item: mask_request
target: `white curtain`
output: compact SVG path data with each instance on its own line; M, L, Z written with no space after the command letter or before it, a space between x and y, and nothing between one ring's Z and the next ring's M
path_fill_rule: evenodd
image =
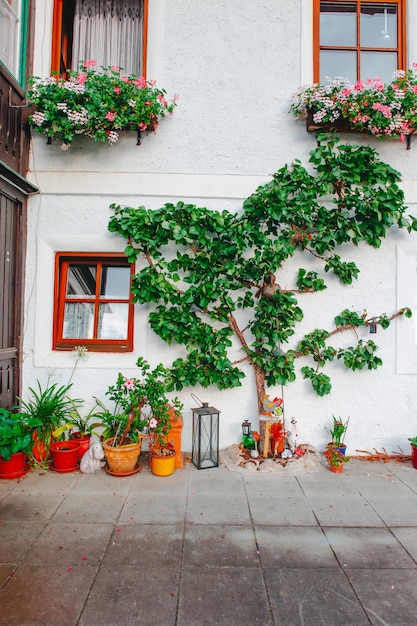
M143 16L143 0L76 0L74 21L72 63L72 69L78 70L80 61L93 59L97 61L97 67L104 66L120 66L127 74L134 73L138 75L142 75Z

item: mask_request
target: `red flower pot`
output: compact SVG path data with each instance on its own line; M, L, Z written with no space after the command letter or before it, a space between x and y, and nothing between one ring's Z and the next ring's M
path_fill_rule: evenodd
M10 461L5 461L0 455L0 479L9 479L18 478L26 474L29 470L29 466L27 462L27 455L23 452L17 452L11 456Z
M89 449L91 437L90 435L86 435L82 436L79 432L75 432L70 434L70 440L77 441L80 445L79 451L78 455L80 460L87 451Z
M411 456L412 464L415 469L417 469L417 447L411 445Z
M50 468L59 472L69 472L77 469L78 465L80 443L76 441L62 441L54 442L51 446L51 452L53 460L53 466Z
M340 463L342 464L336 466L334 465L330 465L330 470L335 473L342 473L343 471L343 463Z

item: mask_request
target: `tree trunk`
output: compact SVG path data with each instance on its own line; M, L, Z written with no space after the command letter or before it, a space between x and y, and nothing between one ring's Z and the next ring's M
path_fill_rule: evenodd
M265 395L265 373L261 370L259 366L253 363L252 362L252 366L254 370L256 386L257 397L258 409L258 414L263 414L263 402Z

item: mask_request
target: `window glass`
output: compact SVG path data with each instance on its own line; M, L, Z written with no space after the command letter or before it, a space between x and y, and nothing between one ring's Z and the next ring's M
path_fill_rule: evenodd
M320 65L321 71L320 80L323 81L325 77L338 78L336 77L348 79L352 83L356 83L356 51L343 51L339 50L333 51L322 50L320 56Z
M130 269L127 267L107 266L103 266L102 270L101 281L100 295L109 298L115 298L126 297L126 293L129 293L130 277Z
M381 78L385 83L389 83L392 81L393 75L397 68L397 53L395 52L390 53L366 52L361 52L361 75L364 81L368 78Z
M22 0L0 0L0 60L15 77L19 79L19 61L21 42L22 14Z
M82 339L92 339L94 330L94 305L84 302L78 303L65 303L63 338Z
M320 44L323 46L356 46L356 7L354 3L325 3L321 2L320 25Z
M360 21L361 35L361 47L372 47L393 48L397 47L397 11L396 6L391 6L384 4L364 4L361 8L361 17Z
M96 290L96 266L82 265L73 264L69 266L68 273L67 288L66 292L68 298L74 297L75 298L82 296L83 297L94 297Z
M106 304L108 303L99 305L98 333L98 337L102 339L124 339L127 335L128 311L127 304L116 303Z

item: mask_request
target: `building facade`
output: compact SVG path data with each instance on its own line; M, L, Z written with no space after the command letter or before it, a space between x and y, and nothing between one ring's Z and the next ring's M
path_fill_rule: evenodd
M98 57L107 48L99 64L128 65L180 97L174 114L162 120L156 134L149 133L138 147L134 133L123 134L115 145L97 144L86 138L76 137L67 151L57 142L47 143L45 136L32 133L28 179L37 193L28 199L23 336L23 391L51 376L62 384L69 380L74 364L74 353L60 341L65 314L58 311L57 300L62 277L72 272L77 282L82 282L84 263L98 273L123 262L124 240L108 231L111 203L153 208L181 200L214 209L240 211L243 201L283 165L299 158L305 164L317 138L288 113L292 94L301 84L308 84L337 69L352 80L410 67L417 58L417 40L412 29L417 20L417 7L412 0L329 2L314 0L243 2L235 0L149 0L145 2L113 3L113 11L122 13L130 3L127 19L137 22L110 47L112 31L81 29L83 13L100 13L100 5L108 8L111 2L48 0L37 4L34 16L33 75L45 77L82 59ZM348 442L351 450L404 447L417 428L417 410L414 403L417 369L416 321L401 319L377 337L384 365L375 372L353 372L331 365L332 394L320 399L298 374L296 382L269 390L271 396L283 396L286 419L296 418L300 440L322 448L329 439L325 429L334 414L350 419ZM378 251L360 246L348 253L361 269L359 280L352 286L333 284L326 291L309 296L302 304L306 317L299 331L332 326L334 316L344 308L390 314L404 305L415 309L417 238L394 230ZM173 363L178 352L154 335L147 322L149 307L135 305L132 318L132 350L123 343L108 352L105 344L89 348L88 357L79 361L73 380L73 395L84 398L87 410L96 396L106 402L105 391L120 372L133 377L137 356L144 356L152 365ZM249 367L241 388L226 390L191 388L179 393L184 406L183 449L191 449L191 408L196 405L192 394L220 409L220 447L241 440L241 422L248 418L256 428L257 414L255 383ZM374 146L382 158L401 172L404 192L411 214L417 210L417 143L408 150L398 141L381 141L369 136L346 134L342 140ZM292 268L284 268L279 284L293 284ZM383 39L373 42L375 28ZM363 39L355 40L361 27Z

